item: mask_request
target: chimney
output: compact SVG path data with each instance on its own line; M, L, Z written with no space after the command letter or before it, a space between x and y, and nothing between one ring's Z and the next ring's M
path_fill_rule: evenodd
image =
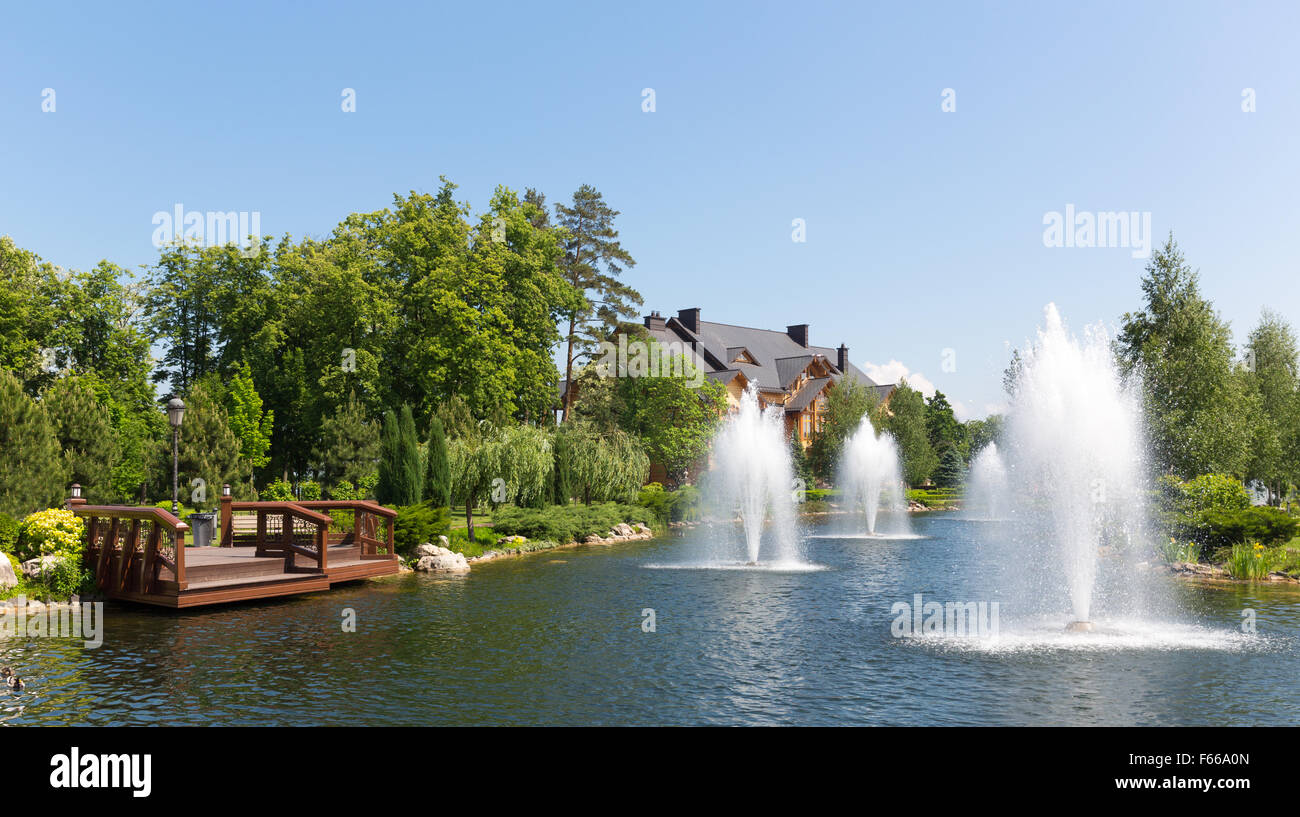
M808 324L795 325L787 326L787 333L789 337L801 346L806 348L808 345Z
M694 333L700 332L700 308L691 308L678 311L678 320L689 330Z
M841 344L837 351L837 367L842 373L846 371L848 362L848 346Z
M644 323L647 329L652 331L661 330L665 330L666 321L656 309L644 318Z

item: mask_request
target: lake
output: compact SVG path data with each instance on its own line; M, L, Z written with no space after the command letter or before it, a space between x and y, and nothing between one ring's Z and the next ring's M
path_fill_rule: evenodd
M1300 591L1293 586L1197 585L1160 578L1172 612L1156 621L1101 619L1097 633L1064 634L1065 617L1017 616L1016 598L1001 591L998 577L1015 566L986 545L998 526L961 520L956 514L924 514L912 520L918 540L834 538L830 524L806 526L805 557L815 570L691 569L715 534L703 529L643 542L573 548L480 564L466 577L408 574L290 599L179 613L109 603L102 647L57 639L0 639L0 663L12 665L29 683L21 694L0 689L0 722L11 724L441 725L464 724L688 724L1073 725L1294 724L1300 722L1300 698L1293 689L1300 672ZM894 637L892 607L919 594L937 601L999 601L1001 630L996 637ZM1257 633L1242 633L1243 609L1253 610ZM342 629L346 611L355 613L356 633ZM646 610L654 610L654 632L643 631Z

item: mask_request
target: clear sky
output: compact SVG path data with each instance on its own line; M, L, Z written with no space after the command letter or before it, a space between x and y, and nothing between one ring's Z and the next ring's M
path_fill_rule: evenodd
M700 306L704 319L774 328L808 322L816 345L848 344L854 362L946 391L966 418L997 408L1008 350L1032 334L1046 302L1055 301L1072 325L1116 320L1139 303L1140 259L1131 247L1045 247L1046 213L1148 212L1155 243L1171 230L1241 342L1265 304L1300 323L1295 254L1300 162L1300 4L1156 3L614 3L495 3L485 4L293 3L23 4L7 7L0 28L0 231L55 264L85 269L104 257L130 269L153 261L153 214L183 204L186 210L257 211L264 233L323 236L347 213L383 208L397 191L432 191L445 174L478 211L495 185L539 188L553 201L590 182L618 209L622 241L638 262L627 278L663 313ZM343 88L356 89L356 112L341 111ZM806 242L792 242L793 219L805 219ZM655 91L655 112L642 111L645 88ZM1246 88L1254 89L1255 111L1242 111ZM944 88L954 91L955 111L943 111ZM54 89L54 112L44 112L45 89Z

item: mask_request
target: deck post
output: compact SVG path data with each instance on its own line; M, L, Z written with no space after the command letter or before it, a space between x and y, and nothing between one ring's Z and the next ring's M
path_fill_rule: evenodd
M221 538L219 542L220 546L233 546L232 513L233 496L231 494L231 486L226 482L222 487L222 492L220 498L220 511L219 522L221 529Z
M187 524L180 522L175 529L175 553L176 577L179 590L184 590L188 588L185 572L185 537L189 529Z

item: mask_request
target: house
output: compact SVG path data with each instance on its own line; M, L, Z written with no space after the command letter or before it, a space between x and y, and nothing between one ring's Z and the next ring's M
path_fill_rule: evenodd
M649 336L663 346L691 354L703 367L705 376L720 383L726 388L729 405L736 408L743 393L751 384L755 386L761 405L783 407L786 434L796 434L805 449L821 428L825 417L825 400L829 389L847 376L873 391L878 401L888 401L894 390L895 384L877 384L850 361L847 345L831 348L811 345L809 324L793 324L782 331L703 321L700 308L680 309L676 317L664 317L655 311L644 317L644 327Z

